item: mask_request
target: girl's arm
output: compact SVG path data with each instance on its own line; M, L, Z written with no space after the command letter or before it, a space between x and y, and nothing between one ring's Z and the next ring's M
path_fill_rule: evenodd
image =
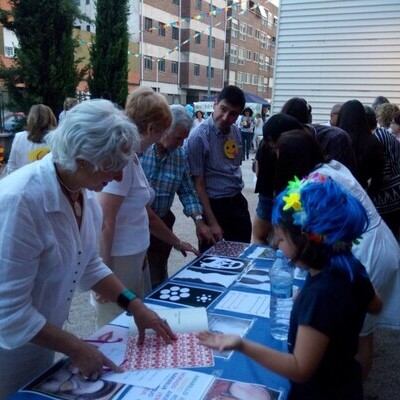
M314 374L318 367L327 348L329 342L329 338L320 332L308 326L300 325L298 329L296 340L296 345L293 354L285 353L277 351L265 346L242 338L240 336L216 334L211 332L201 332L197 336L202 344L220 351L227 350L236 350L241 352L266 368L291 380L297 382L304 382L310 379Z

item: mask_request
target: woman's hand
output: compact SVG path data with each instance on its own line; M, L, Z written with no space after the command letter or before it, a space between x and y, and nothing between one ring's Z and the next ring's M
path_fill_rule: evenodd
M177 337L171 329L166 320L161 319L160 316L146 306L141 300L137 298L130 303L128 310L133 316L136 325L139 333L138 344L143 344L145 337L145 329L152 329L158 333L167 343L171 343L172 341L177 339Z
M216 349L221 352L225 350L239 350L242 344L242 338L237 335L231 335L217 334L210 331L201 331L196 336L199 340L201 344L212 349Z
M71 367L77 368L84 378L93 381L99 379L103 374L105 370L117 372L123 372L123 369L117 365L103 354L98 348L93 345L81 341L78 347L69 354L71 361Z

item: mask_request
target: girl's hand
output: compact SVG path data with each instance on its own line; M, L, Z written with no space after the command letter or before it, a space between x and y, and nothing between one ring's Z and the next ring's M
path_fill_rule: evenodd
M212 349L216 349L221 352L225 350L240 350L242 343L242 338L237 335L231 335L217 334L210 331L201 331L196 336L199 340L201 344Z

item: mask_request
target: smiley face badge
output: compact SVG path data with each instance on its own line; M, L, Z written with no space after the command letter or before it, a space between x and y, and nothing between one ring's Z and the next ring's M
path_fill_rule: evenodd
M234 159L237 155L239 151L239 148L237 144L234 140L230 138L224 143L224 148L225 156L229 159Z

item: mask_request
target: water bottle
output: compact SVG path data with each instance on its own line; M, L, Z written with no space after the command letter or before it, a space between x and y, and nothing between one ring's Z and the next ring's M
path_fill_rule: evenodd
M271 291L270 312L271 334L276 340L287 340L290 321L290 315L293 303L293 269L289 264L286 258L281 250L276 250L276 259L271 269L270 274Z

